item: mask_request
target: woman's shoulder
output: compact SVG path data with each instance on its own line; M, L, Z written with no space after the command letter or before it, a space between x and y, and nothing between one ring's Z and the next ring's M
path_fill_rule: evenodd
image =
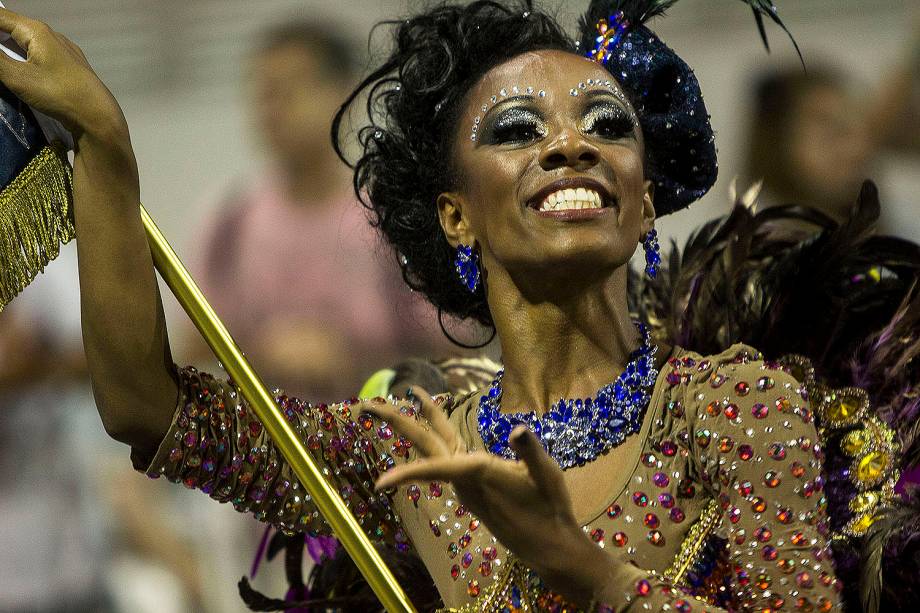
M735 343L720 353L705 355L677 347L662 369L662 373L673 395L681 396L685 405L695 405L698 411L687 411L688 418L711 416L727 410L729 420L749 418L761 419L773 411L797 411L805 407L805 393L802 384L781 362L765 358L761 352L747 344Z
M675 371L682 375L682 381L700 383L709 382L714 389L721 388L728 379L730 374L732 379L751 376L766 377L765 372L775 377L794 379L781 362L767 359L758 349L744 343L735 343L719 353L711 354L703 354L680 347L676 347L662 369L666 375ZM738 388L743 390L744 386Z

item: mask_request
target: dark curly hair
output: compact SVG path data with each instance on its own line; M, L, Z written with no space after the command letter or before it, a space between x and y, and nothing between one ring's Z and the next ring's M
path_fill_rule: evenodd
M549 49L573 51L577 46L552 16L535 9L531 0L499 2L485 0L457 6L441 5L406 20L382 22L394 28L393 47L384 63L360 83L337 112L332 125L333 144L338 155L354 170L354 187L359 200L371 211L371 223L381 231L393 249L407 285L424 295L439 311L463 319L472 318L487 327L493 326L482 283L472 295L457 280L453 262L454 254L439 223L436 201L439 194L456 188L459 177L451 161L457 129L457 121L472 86L492 68L524 52ZM366 121L357 134L363 152L355 163L346 159L342 125L352 108L366 96Z

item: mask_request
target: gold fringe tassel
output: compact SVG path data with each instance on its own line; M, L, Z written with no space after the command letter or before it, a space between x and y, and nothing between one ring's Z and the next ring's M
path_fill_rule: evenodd
M72 174L64 148L56 144L44 147L11 183L0 192L0 311L31 283L39 272L60 254L60 245L69 242L75 234L72 216Z

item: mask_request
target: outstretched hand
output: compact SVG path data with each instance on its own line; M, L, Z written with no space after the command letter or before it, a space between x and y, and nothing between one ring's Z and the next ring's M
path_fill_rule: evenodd
M391 404L366 403L362 408L386 421L414 444L419 459L391 468L377 480L376 489L381 490L418 481L446 481L452 484L462 504L487 525L491 532L522 561L536 569L547 562L547 552L561 552L574 541L587 540L577 523L561 470L532 433L523 426L517 428L510 434L510 444L520 461L508 460L481 450L470 451L444 412L426 392L414 387L413 394L421 403L421 420L402 413Z

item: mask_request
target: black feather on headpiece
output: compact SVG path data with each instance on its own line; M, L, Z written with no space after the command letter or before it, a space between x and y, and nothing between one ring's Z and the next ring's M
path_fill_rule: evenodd
M717 159L713 133L698 81L691 68L644 24L652 18L664 14L678 0L593 0L580 21L580 46L588 55L603 64L631 98L641 122L646 144L648 176L654 182L656 213L660 216L682 209L701 197L711 188L717 177ZM765 16L788 32L771 4L764 0L743 0L753 10L761 36L766 44Z

